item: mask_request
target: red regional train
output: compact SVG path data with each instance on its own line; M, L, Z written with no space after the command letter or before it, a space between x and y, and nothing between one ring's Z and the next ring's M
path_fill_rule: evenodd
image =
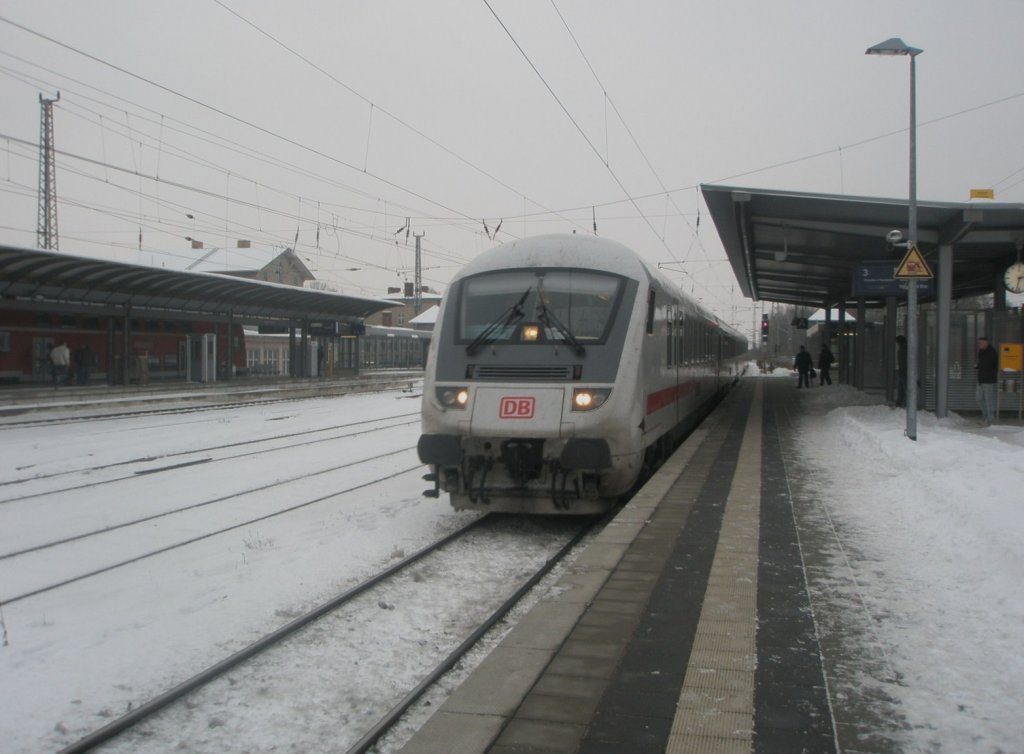
M42 311L2 309L0 313L0 382L8 384L53 382L49 353L52 347L61 342L66 343L73 357L67 381L116 383L174 379L202 381L226 379L229 375L228 355L230 351L230 374L243 374L246 368L246 353L243 329L240 325L231 326L231 343L228 349L228 324L186 319L170 320L132 317L126 333L124 317L74 313L57 313Z

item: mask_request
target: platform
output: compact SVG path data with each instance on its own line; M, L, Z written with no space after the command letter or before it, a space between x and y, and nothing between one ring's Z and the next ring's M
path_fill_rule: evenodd
M402 749L403 754L547 753L642 754L649 752L895 752L899 721L889 700L862 682L874 660L859 647L857 657L849 657L840 636L859 619L830 613L826 602L812 606L815 572L823 573L835 533L814 516L814 506L801 498L798 463L794 460L792 422L805 408L790 380L755 378L744 381L585 550L546 598L539 601ZM831 623L845 626L821 640L820 627Z

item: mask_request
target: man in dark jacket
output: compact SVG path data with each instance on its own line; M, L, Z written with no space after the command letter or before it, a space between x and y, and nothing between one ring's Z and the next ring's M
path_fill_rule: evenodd
M832 383L830 376L830 368L835 359L827 344L823 341L818 359L819 381L819 385L822 386L827 382L830 386Z
M809 378L809 374L812 367L812 358L809 352L807 352L805 348L802 344L795 359L794 368L798 370L799 375L798 382L798 389L805 386L810 387Z
M995 417L996 405L996 389L998 362L997 353L986 336L978 337L978 352L976 362L977 376L976 399L981 411L981 421L984 426L990 426Z

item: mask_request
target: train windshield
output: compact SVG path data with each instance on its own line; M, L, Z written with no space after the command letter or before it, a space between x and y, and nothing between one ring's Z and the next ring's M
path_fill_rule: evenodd
M600 343L606 338L621 294L623 279L614 275L590 271L546 269L489 273L467 278L463 284L460 302L459 337L462 342L474 342L484 339L488 342L510 343L566 341L577 345ZM523 336L531 325L536 326L537 338Z

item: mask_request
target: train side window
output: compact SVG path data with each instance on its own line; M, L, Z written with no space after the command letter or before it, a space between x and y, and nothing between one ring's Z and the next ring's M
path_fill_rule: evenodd
M671 367L674 363L673 346L673 338L674 334L673 319L673 313L670 305L666 311L666 364Z
M656 295L654 289L649 289L646 325L646 334L651 335L654 331L655 308L656 300Z
M676 363L681 364L685 363L685 341L684 337L685 329L685 315L681 310L677 315L675 352L676 356Z

